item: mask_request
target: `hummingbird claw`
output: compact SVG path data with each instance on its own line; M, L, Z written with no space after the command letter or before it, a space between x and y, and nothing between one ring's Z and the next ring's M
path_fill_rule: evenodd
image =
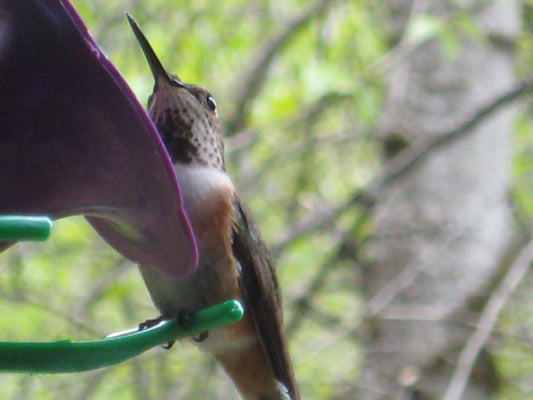
M175 341L171 341L161 345L162 348L166 350L168 350L172 348L175 343Z
M148 319L145 321L141 323L139 323L138 328L139 331L147 329L157 325L166 319L162 316L160 316L154 319ZM161 345L161 347L165 349L166 350L170 349L174 345L175 341L171 341Z
M195 312L187 309L183 309L178 312L177 319L178 324L184 328L187 329L189 324L189 320L192 315L194 315ZM209 333L207 332L203 332L198 335L191 338L198 343L202 342L208 338Z
M143 322L139 323L138 328L139 331L147 329L157 325L161 322L165 320L166 319L162 317L164 316L159 316L159 317L152 319L148 319Z
M177 322L181 327L186 328L189 326L189 321L190 317L194 314L194 311L187 309L180 309L178 312L177 317L176 315Z
M209 332L205 331L207 332L203 332L196 336L192 337L192 338L195 342L200 343L204 341L208 338L209 334Z

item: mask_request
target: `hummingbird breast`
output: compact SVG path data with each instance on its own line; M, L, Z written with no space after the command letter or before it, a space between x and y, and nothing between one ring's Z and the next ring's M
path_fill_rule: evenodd
M153 300L164 316L173 317L182 309L198 310L232 298L241 299L239 284L239 268L232 251L231 232L234 221L233 199L235 190L231 180L226 173L212 167L190 164L176 164L175 168L180 184L184 206L194 231L200 255L198 269L189 277L180 281L170 280L152 267L141 267L141 272Z

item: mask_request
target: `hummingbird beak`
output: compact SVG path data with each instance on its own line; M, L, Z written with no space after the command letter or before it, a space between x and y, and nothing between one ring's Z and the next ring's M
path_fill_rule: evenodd
M169 75L162 65L156 54L135 20L129 13L125 13L127 18L138 42L147 60L155 80L155 90L157 90L158 84L161 79L166 83L172 86L185 87L179 78L180 77Z

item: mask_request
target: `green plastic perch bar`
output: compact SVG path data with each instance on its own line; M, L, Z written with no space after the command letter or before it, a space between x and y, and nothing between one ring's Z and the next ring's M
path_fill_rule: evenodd
M143 330L133 329L126 332L111 335L102 340L83 342L72 342L68 340L49 342L0 342L0 372L35 373L71 373L95 369L116 364L136 356L153 347L189 336L193 336L205 332L239 321L244 315L243 305L238 300L230 300L202 310L188 316L185 324L179 324L177 319L167 320L153 327ZM0 241L45 240L51 235L52 223L51 218L39 216L22 216L0 215Z
M4 215L0 215L0 241L39 240L37 241L47 240L52 229L52 221L50 218L42 216L26 216Z
M240 301L231 300L205 309L188 316L185 326L179 324L176 319L166 320L155 326L144 330L124 333L101 340L85 342L73 342L66 340L51 342L0 342L0 372L45 373L69 373L86 371L116 364L138 355L155 346L185 337L200 334L238 321L244 316L244 311Z

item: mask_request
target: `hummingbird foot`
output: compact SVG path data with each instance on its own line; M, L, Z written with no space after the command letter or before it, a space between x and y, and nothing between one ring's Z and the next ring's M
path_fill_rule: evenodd
M161 322L167 319L162 316L159 316L159 317L152 319L148 319L143 322L139 323L138 328L139 331L147 329L157 325Z
M168 350L172 348L175 343L175 341L171 341L161 345L162 348L166 350Z
M189 325L189 320L191 316L195 314L195 312L187 309L183 309L178 312L177 319L178 324L184 328L184 329L188 329ZM193 340L198 343L202 342L208 338L209 334L207 331L203 332L196 336L191 337Z
M192 338L195 342L200 343L204 341L208 338L209 334L209 332L205 331L207 332L203 332L196 336L192 337Z
M162 316L160 316L154 319L148 319L138 325L138 329L139 331L147 329L157 325L161 322L167 319ZM174 345L175 341L171 341L161 345L161 347L167 350L171 348Z

